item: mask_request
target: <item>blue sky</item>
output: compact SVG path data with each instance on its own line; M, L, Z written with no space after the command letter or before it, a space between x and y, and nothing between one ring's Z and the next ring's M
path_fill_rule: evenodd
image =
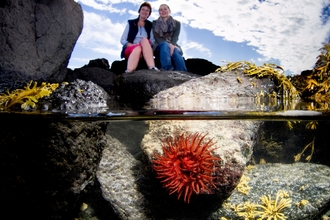
M172 16L181 22L181 31L179 42L183 49L185 58L200 58L208 60L217 65L223 65L223 61L231 62L245 60L261 65L266 62L276 63L284 68L288 74L299 74L304 70L313 68L323 42L330 42L330 0L324 0L199 0L187 0L183 1L173 0L149 1L154 9L149 19L151 21L159 18L158 9L160 4L165 3L170 6ZM129 0L74 0L81 5L84 12L84 27L72 53L68 67L72 69L82 67L91 60L99 58L105 58L111 63L116 60L120 60L120 53L121 49L120 38L128 20L138 17L138 8L143 1Z

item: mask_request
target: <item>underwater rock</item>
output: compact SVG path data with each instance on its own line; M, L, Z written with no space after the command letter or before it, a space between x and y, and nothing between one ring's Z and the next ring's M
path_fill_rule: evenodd
M138 124L131 123L131 126L135 125L135 132L129 137L138 143L126 142L127 136L124 131L120 131L121 124L110 126L106 136L107 140L107 144L103 151L102 156L97 173L97 177L101 185L102 193L103 197L107 200L121 219L168 219L189 217L199 217L203 219L219 207L224 199L228 197L235 187L238 182L246 163L250 159L254 142L255 135L260 122L236 121L224 121L220 122L210 121L151 121L147 122L147 126ZM153 170L151 161L151 155L153 152L153 147L160 148L162 138L165 138L169 134L181 133L181 131L189 131L193 132L210 130L206 137L208 139L213 138L216 148L215 154L222 158L221 167L216 172L225 171L216 175L215 180L217 186L216 193L212 195L204 195L192 196L189 205L174 195L168 195L168 192L162 187ZM136 152L141 139L143 151L149 151L150 160L143 154L139 156ZM112 130L116 130L117 134L114 134L117 138L112 137ZM135 146L126 146L124 143ZM139 135L148 132L143 136Z
M18 117L9 115L11 118L2 119L0 142L1 149L0 160L0 166L2 178L0 185L0 197L5 201L2 205L2 211L4 215L9 216L14 219L28 218L37 219L73 219L73 213L79 199L94 183L98 164L101 158L101 154L102 150L105 145L104 135L106 130L106 122L80 122L68 121L56 122L43 117L36 121L34 117Z
M166 120L156 121L148 121L149 129L142 141L141 147L145 155L145 159L144 164L148 164L149 174L154 180L154 188L159 188L148 194L148 199L152 205L153 215L160 218L164 216L169 219L178 217L197 216L202 219L207 217L212 211L218 209L221 205L222 201L230 195L238 183L246 164L250 159L257 136L258 129L262 122L257 121L200 120ZM215 144L211 147L212 151L212 155L221 158L219 165L213 174L214 182L216 186L212 193L203 192L197 195L194 192L191 197L189 205L186 205L182 199L178 200L176 195L169 195L168 191L162 187L160 180L156 178L155 171L152 170L155 153L163 154L162 147L162 143L169 137L179 136L184 133L187 134L193 134L197 133L205 135L205 142L210 141ZM159 207L165 207L166 212L162 211Z
M218 219L222 217L229 219L237 220L243 217L249 216L254 219L263 215L267 218L271 218L271 212L267 214L267 208L274 207L265 205L265 201L273 201L278 197L277 205L284 204L287 206L277 212L272 212L283 216L290 220L317 219L321 219L321 213L327 211L325 208L329 207L330 195L330 168L324 165L309 163L303 163L283 164L276 163L269 164L250 166L245 170L240 184L230 197L223 203L222 207L211 215L208 219ZM268 199L263 198L264 195Z
M145 206L146 202L144 197L139 188L138 180L145 178L143 174L143 167L140 161L135 159L126 149L124 145L116 139L106 134L107 143L102 153L102 157L96 174L101 186L103 197L108 201L109 201L115 212L122 219L146 219L147 211Z

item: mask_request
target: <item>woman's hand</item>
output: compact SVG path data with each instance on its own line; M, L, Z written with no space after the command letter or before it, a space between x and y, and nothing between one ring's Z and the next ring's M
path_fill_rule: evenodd
M174 44L169 43L170 47L170 55L171 57L173 53L175 48L177 47L173 45Z

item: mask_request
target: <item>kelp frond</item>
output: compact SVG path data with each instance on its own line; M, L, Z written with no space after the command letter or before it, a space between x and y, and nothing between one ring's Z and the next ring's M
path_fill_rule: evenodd
M58 87L57 83L53 84L42 82L40 86L37 86L37 82L30 81L24 88L25 89L17 89L11 92L7 91L7 94L0 94L0 110L3 110L8 109L15 105L20 104L22 109L25 110L34 109L36 106L37 101L38 103L38 99L43 97L48 96Z

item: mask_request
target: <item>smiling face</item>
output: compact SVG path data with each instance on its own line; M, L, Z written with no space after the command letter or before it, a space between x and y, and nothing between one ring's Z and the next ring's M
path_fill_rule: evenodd
M161 4L163 5L160 5L159 9L159 13L161 17L166 19L167 18L169 17L170 11L169 6L165 4Z
M150 10L149 7L145 6L141 7L141 8L139 12L139 14L140 18L145 19L147 19L148 18L150 14Z

